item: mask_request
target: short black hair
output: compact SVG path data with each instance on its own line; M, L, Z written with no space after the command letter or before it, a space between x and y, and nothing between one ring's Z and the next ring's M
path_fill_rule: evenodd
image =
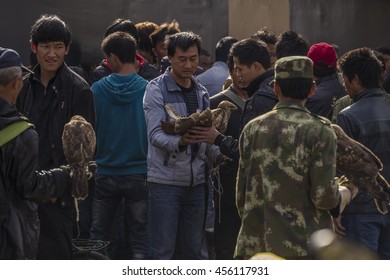
M307 99L310 92L310 90L313 84L313 80L312 79L302 78L293 78L291 79L276 79L275 82L280 88L283 96L288 97L293 99L302 100Z
M234 57L237 57L240 63L249 66L255 62L259 62L263 67L266 71L270 66L270 56L269 52L265 43L251 38L247 38L237 42L231 47L230 52Z
M235 69L234 68L234 64L233 55L231 54L229 54L227 60L228 69L231 70Z
M190 47L195 46L197 47L198 53L199 54L200 54L201 46L201 40L200 36L190 31L186 32L181 32L168 36L166 40L167 50L167 55L170 56L174 56L176 51L176 47L183 51L187 51Z
M221 61L226 63L228 55L233 44L237 42L238 41L236 38L229 36L228 36L219 40L216 45L215 54L215 61Z
M338 67L341 72L351 81L355 75L358 77L360 82L364 88L375 88L379 87L383 71L382 64L376 55L374 50L366 47L352 50L344 54L338 61Z
M106 32L105 30L104 38L113 33L119 31L125 32L129 34L135 39L137 44L138 44L138 32L134 23L130 20L129 19L117 18L107 27Z
M34 45L38 45L40 43L57 42L64 42L65 46L68 47L71 41L71 33L70 29L65 22L56 15L49 15L45 14L40 16L40 18L35 21L31 28L30 35L30 40Z
M130 34L121 31L117 31L109 35L103 39L101 46L102 51L103 51L107 57L110 53L115 54L122 63L134 63L136 55L136 42L134 38Z
M390 46L386 45L387 46L381 46L376 48L377 51L384 55L390 55Z
M303 37L303 36L293 31L286 31L279 35L278 40L276 44L276 55L277 59L278 59L289 56L306 56L310 48L308 43Z
M263 27L263 28L259 30L251 36L251 38L265 42L268 45L275 45L277 42L277 37L275 33L267 28L268 27Z

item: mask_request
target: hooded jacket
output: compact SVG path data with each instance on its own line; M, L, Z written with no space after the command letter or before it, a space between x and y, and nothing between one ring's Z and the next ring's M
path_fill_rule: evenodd
M115 73L105 77L92 85L97 118L96 123L97 146L96 161L98 166L97 173L107 175L120 176L146 173L147 143L147 135L145 118L142 103L147 81L137 74L123 75Z
M34 259L37 253L39 233L39 221L37 215L37 202L47 202L49 198L62 196L70 184L70 180L69 176L59 169L37 172L38 162L38 137L36 132L33 128L29 128L12 140L0 147L0 259ZM15 122L26 119L17 112L15 106L0 98L0 130Z

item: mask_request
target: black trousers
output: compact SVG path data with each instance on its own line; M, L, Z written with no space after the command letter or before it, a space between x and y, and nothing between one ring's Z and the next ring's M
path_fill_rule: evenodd
M66 193L63 198L58 198L54 205L51 201L39 205L38 212L40 223L40 235L37 259L46 260L57 260L72 259L72 241L75 212L74 201L70 193Z
M234 206L229 207L222 207L220 210L217 206L215 209L216 213L215 217L214 232L215 254L217 260L226 260L233 259L233 257L237 239L237 237L241 224L241 220L238 214L237 208ZM219 222L219 217L221 217L221 222Z

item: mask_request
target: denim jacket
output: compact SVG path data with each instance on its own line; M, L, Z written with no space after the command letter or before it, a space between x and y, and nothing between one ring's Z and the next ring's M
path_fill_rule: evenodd
M205 143L200 143L198 150L195 156L191 156L191 146L179 150L180 135L168 135L162 130L160 121L168 121L171 119L164 107L165 104L172 104L180 116L188 116L187 107L181 90L174 80L169 67L165 73L150 82L146 88L143 105L147 124L148 142L147 173L148 181L156 183L179 186L193 186L207 182L206 173L209 153L215 154L215 147L211 150L209 145ZM206 90L196 79L192 78L196 91L198 99L198 108L202 111L209 106L209 96Z

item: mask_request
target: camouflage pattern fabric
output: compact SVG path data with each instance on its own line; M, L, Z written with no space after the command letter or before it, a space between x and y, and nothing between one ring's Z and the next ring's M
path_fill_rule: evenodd
M236 194L236 203L242 223L237 242L235 253L235 257L239 259L247 259L259 252L271 252L285 258L298 258L308 256L307 243L310 235L316 230L326 228L332 228L331 216L327 210L334 208L338 203L339 196L337 184L334 179L336 171L336 137L328 120L311 114L308 110L298 103L291 101L283 101L278 103L272 111L254 119L244 128L240 138L240 158Z
M274 79L279 80L283 79L304 78L309 79L313 79L313 63L311 59L305 56L289 56L280 59L276 61L274 71Z

